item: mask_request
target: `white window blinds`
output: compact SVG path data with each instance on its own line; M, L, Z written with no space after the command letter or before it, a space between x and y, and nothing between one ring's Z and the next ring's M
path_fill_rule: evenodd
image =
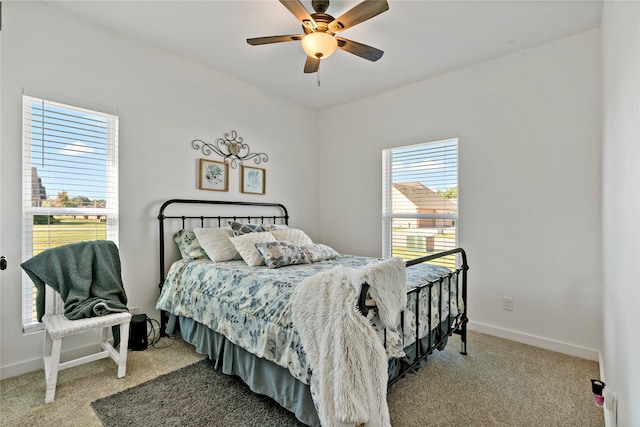
M85 240L111 240L118 243L118 116L24 95L23 100L23 200L22 204L23 218L23 260L27 259L48 248ZM38 327L35 309L35 288L27 275L23 273L23 329L27 331Z
M434 142L383 150L383 257L391 256L411 259L441 251L455 248L457 243L458 193L458 143L457 138ZM452 258L444 261L444 265L452 267L455 260Z

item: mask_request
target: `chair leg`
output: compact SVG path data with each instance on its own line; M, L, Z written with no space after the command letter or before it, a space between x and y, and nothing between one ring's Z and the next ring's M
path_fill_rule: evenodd
M45 354L44 357L46 390L45 397L45 403L49 403L54 402L55 396L60 359L62 343L62 338L58 339L52 339L51 354L49 355Z
M110 328L109 326L105 327L102 327L101 330L101 342L103 342L103 343L108 341L108 332Z
M128 321L120 324L120 344L119 348L118 369L118 378L123 378L126 374L126 367L128 351L129 332L130 322Z

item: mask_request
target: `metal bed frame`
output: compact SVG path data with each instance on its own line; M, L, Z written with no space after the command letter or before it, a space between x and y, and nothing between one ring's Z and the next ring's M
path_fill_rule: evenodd
M388 383L389 387L405 376L408 372L413 372L434 351L444 345L450 336L454 334L461 335L461 354L467 355L467 326L468 322L467 307L467 274L468 268L466 252L461 247L446 251L413 259L406 261L406 267L433 261L444 257L458 254L460 258L459 266L448 274L435 280L421 285L407 292L408 297L415 292L416 337L414 345L415 351L411 361L406 361L400 364L400 368L390 377ZM225 221L267 222L288 225L289 219L288 211L284 205L277 203L245 202L213 200L179 199L172 199L163 203L159 210L158 218L159 222L159 254L160 280L159 287L162 288L166 277L165 250L165 220L177 220L182 222L182 228L185 228L187 220L194 221L200 221L200 226L204 227L206 222L224 226ZM439 337L433 337L430 332L424 338L419 338L420 323L419 309L421 297L431 298L433 286L439 287L439 295L442 295L443 282L448 279L450 284L453 278L457 284L461 279L462 298L464 305L464 309L459 311L457 316L450 316L446 321L446 329L440 333ZM165 215L166 208L172 204L185 205L210 205L241 206L275 209L279 214L271 215ZM365 317L370 309L376 308L368 295L369 284L363 283L358 300L358 307ZM165 328L168 321L168 314L161 310L161 335L166 335ZM428 326L427 331L432 331L431 318L432 303L428 301L428 309L427 318ZM438 304L439 310L439 317L442 325L442 304ZM401 336L404 336L404 324L401 323ZM449 298L449 313L451 313L451 298Z

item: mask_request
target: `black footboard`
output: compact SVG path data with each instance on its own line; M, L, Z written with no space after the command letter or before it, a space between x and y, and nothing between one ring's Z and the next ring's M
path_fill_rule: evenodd
M443 348L450 336L457 334L461 336L461 354L467 355L467 273L469 268L465 251L461 248L450 250L406 261L406 268L448 256L459 254L460 260L459 266L448 274L430 282L422 284L408 292L408 296L415 294L415 305L412 309L415 313L416 324L415 341L410 349L411 357L397 361L399 365L390 376L388 384L390 386L396 382L408 372L415 371L434 350ZM431 295L433 287L439 287L438 295L443 296L443 284L446 280L449 284L456 283L458 292L462 292L463 308L458 310L458 314L452 317L452 302L450 297L448 315L443 321L443 305L438 302L440 325L431 325L432 311ZM363 283L358 303L361 312L366 316L369 310L375 306L367 296L369 285ZM434 331L423 338L419 338L420 325L424 320L428 323L427 331ZM428 313L420 313L420 302L422 298L427 298ZM402 335L404 337L404 322L401 323Z

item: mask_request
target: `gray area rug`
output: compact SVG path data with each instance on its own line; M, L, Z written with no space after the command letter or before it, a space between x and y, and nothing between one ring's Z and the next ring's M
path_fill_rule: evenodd
M92 402L92 406L105 427L138 426L146 425L165 426L303 426L292 413L284 409L271 399L254 393L238 378L226 375L214 369L213 364L209 359L204 360L115 394Z

